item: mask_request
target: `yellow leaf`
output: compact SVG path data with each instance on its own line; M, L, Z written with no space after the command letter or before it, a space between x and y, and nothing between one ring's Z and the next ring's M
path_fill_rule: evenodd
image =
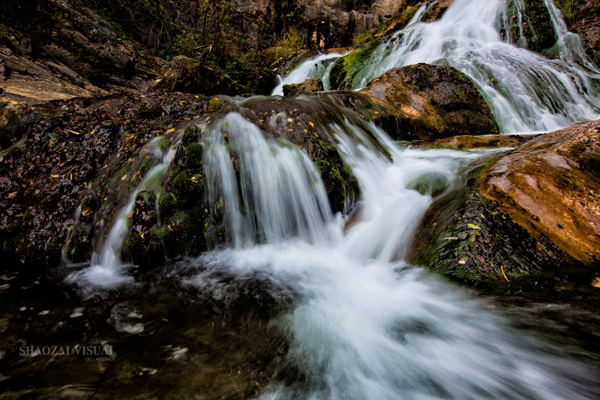
M472 229L479 230L481 230L481 227L477 226L478 225L470 224L470 222L467 226Z
M600 277L596 277L591 283L591 287L592 286L596 288L600 288Z
M54 174L50 176L53 178L58 178L61 176L58 174Z
M503 265L501 265L501 270L502 274L508 283L509 281L510 283L510 281L505 272L504 269Z
M309 122L309 125L314 128L315 126L313 122Z
M89 207L87 207L82 210L81 215L85 217L89 216L95 212Z
M127 179L127 175L123 175L125 176L122 176L121 181L125 181Z

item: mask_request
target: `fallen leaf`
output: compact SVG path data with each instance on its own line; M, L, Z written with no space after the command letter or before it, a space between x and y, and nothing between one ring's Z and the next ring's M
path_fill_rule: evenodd
M309 125L314 128L315 126L313 122L309 122Z
M504 269L503 265L501 265L501 270L502 274L508 283L509 281L510 283L510 281L505 272Z
M81 215L85 217L92 215L95 212L89 207L87 207L82 210Z
M600 277L596 277L591 283L591 287L592 286L596 288L600 288Z
M469 223L467 226L472 229L479 230L481 230L481 227L478 226L473 224Z

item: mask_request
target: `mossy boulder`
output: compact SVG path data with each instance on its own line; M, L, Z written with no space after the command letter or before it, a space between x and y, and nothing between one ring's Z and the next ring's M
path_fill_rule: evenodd
M206 186L203 174L203 147L200 141L200 132L194 124L187 125L181 134L181 140L164 187L156 191L142 191L137 194L133 211L129 223L130 228L124 243L122 258L139 266L142 272L162 265L167 259L182 256L195 256L208 248L205 232L212 224L206 201Z

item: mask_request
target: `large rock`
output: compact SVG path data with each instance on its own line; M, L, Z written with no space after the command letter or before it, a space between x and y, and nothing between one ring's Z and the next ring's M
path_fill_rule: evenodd
M479 192L478 183L482 172L489 163L502 156L501 153L483 159L461 171L460 179L443 193L431 193L435 196L433 204L424 216L417 230L407 258L409 262L425 266L434 271L456 280L472 284L492 283L492 287L500 283L507 284L523 284L534 287L543 275L549 277L551 286L554 277L572 272L575 268L579 268L579 263L542 235L533 236L524 228L512 220L507 210L502 208L498 203L487 199ZM434 180L435 175L426 175L414 186L417 190Z
M600 261L600 179L597 173L600 167L600 121L595 121L547 134L532 140L513 153L501 158L490 166L483 175L479 185L484 196L500 203L501 207L507 211L511 218L534 235L543 235L548 238L569 255L584 263L589 264Z
M423 140L428 140L457 135L498 134L499 130L490 109L472 81L465 75L459 71L449 66L438 66L426 64L418 64L391 70L371 82L362 92L389 103L410 119L410 124L414 133Z

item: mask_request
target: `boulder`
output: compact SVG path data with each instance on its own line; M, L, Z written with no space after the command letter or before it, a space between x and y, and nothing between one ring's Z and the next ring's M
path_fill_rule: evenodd
M586 264L591 264L600 261L600 179L597 172L600 167L600 120L578 125L535 138L512 153L503 157L489 166L483 175L479 184L480 190L486 198L497 201L512 219L535 236L544 235L573 258Z
M490 109L472 81L466 75L451 67L426 64L418 64L391 70L374 80L361 92L388 103L409 118L412 131L420 140L430 140L457 135L463 135L498 134L499 130Z
M296 84L289 84L283 86L283 90L284 96L296 95L299 94L316 92L324 90L323 83L320 79L308 79L303 82Z
M461 178L446 191L425 190L434 196L434 202L423 218L417 229L407 260L411 263L425 266L431 270L458 281L477 286L488 285L493 288L501 284L522 286L531 290L539 289L538 282L547 281L551 288L559 284L555 277L571 273L580 268L580 263L575 260L542 235L533 236L523 227L511 219L509 212L498 203L485 198L479 191L478 185L482 172L489 163L501 157L502 152L480 160L461 172ZM415 190L434 189L435 175L425 175L419 179L420 187L415 184Z

